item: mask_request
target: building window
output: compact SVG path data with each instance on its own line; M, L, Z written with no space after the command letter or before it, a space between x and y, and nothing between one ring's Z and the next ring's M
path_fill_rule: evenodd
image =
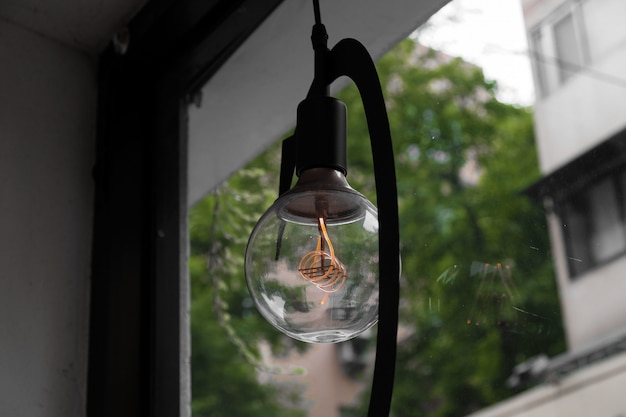
M580 1L569 1L554 12L537 27L530 32L530 40L534 68L540 96L544 97L550 94L590 63L587 41L586 27L583 16L584 10Z
M577 35L577 31L573 13L568 13L555 23L553 29L555 49L558 67L559 81L561 84L566 81L582 67L583 63L582 53L579 40Z
M623 18L626 14L626 0L569 0L563 4L529 32L529 40L538 93L542 97L546 97L569 80L572 76L588 67L597 66L607 56L623 45L626 40L626 27L623 23Z
M626 254L626 208L624 202L626 194L626 166L594 182L578 192L571 195L562 205L563 209L562 213L569 268L571 278L577 277L590 269L608 262L616 258Z

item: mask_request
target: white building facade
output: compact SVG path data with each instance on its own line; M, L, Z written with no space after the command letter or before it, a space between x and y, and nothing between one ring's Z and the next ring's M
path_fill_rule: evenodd
M626 416L626 301L626 119L626 26L622 23L626 12L626 2L622 0L522 0L522 4L533 67L537 97L534 109L536 136L543 178L529 188L528 193L541 201L546 209L567 340L568 352L539 364L539 368L528 372L542 378L542 384L515 397L472 415L483 417L603 416L610 417Z
M626 289L626 282L623 278L626 267L626 230L624 201L626 190L623 146L626 142L626 77L626 26L618 22L626 13L626 2L620 0L550 1L524 0L523 5L533 61L538 98L534 110L541 169L546 178L534 187L538 196L549 199L553 211L549 214L550 228L565 319L568 347L574 349L626 326L626 303L622 302Z

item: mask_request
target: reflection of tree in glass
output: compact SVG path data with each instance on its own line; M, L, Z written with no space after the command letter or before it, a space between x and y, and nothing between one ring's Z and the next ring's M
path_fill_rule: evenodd
M281 387L259 384L259 372L298 374L305 371L301 368L281 369L264 364L258 347L260 342L269 343L275 352L294 346L302 350L304 346L288 339L271 327L256 311L242 277L244 250L250 231L260 215L275 197L276 184L271 183L277 176L273 171L276 164L274 156L279 154L275 146L270 152L239 172L193 207L189 214L190 253L189 264L191 295L192 381L192 409L194 417L206 417L219 415L240 416L302 417L306 413L300 409L300 387L295 384ZM246 393L246 401L241 401L241 392Z
M478 289L476 291L474 299L467 322L468 325L473 324L477 326L490 324L494 324L498 326L508 327L512 324L505 316L507 307L514 313L516 288L513 279L510 265L503 265L499 263L492 265L488 263L473 262L470 268L470 277L479 276L480 282Z
M495 99L496 84L485 80L480 68L404 41L377 64L383 85L389 87L386 96L396 156L402 248L402 321L409 334L400 342L393 405L393 415L406 416L452 417L464 415L514 394L505 384L515 365L540 353L555 355L564 349L559 307L544 213L518 193L540 176L534 149L532 117L530 110L503 104ZM275 198L277 186L267 181L278 178L278 145L234 177L217 193L223 201L212 240L208 222L215 208L213 200L207 200L191 214L193 310L194 415L208 415L232 401L225 389L232 385L259 396L259 403L272 407L269 397L276 394L242 384L255 378L251 369L244 373L245 364L215 325L208 327L215 316L210 307L210 280L206 268L206 254L215 258L220 293L231 322L247 346L254 348L254 335L281 344L282 338L259 318L246 291L242 276L244 244L254 223ZM370 145L360 97L355 87L343 91L340 98L350 107L348 151L350 183L374 201ZM331 236L337 255L348 266L359 256L350 251L348 241L334 232ZM472 261L478 259L505 260L500 267ZM513 266L514 285L507 275L506 265ZM342 291L358 291L348 279ZM226 354L230 360L223 371L213 363L225 363ZM263 415L249 410L230 415ZM480 320L480 325L467 326L467 319ZM497 321L515 324L510 326L497 325Z
M280 283L276 280L267 280L265 283L265 290L268 297L278 296L278 298L285 301L284 309L288 312L308 312L313 307L313 303L299 300L306 300L306 283L300 286L294 287L287 286Z
M519 193L540 176L534 144L531 110L501 103L495 98L496 83L485 79L480 68L405 40L378 62L377 66L383 85L388 88L385 95L392 131L396 160L402 252L402 302L401 319L408 334L399 345L393 408L394 415L449 417L465 415L514 394L505 383L515 365L539 353L555 355L564 349L560 312L544 214ZM358 140L348 140L351 184L363 192L373 194L371 178L363 174L371 169L371 158L356 89L343 91L341 97L351 111L348 132ZM478 259L501 260L499 265L473 261Z

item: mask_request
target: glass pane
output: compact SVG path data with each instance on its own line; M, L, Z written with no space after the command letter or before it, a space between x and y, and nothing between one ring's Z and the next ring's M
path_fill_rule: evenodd
M582 57L578 37L575 28L574 20L572 15L568 14L554 25L554 36L559 68L559 73L561 82L565 82L571 75L580 70L582 63Z
M569 200L564 209L564 233L566 237L568 249L568 259L570 266L570 272L574 277L595 266L606 262L626 251L626 234L624 228L624 219L619 201L619 192L617 188L617 178L610 176L587 188L575 193Z
M608 178L592 188L589 193L590 212L592 232L591 237L592 252L595 260L599 263L607 260L622 252L626 249L626 237L624 233L624 225L623 220L620 215L620 210L618 204L614 178Z
M556 409L576 417L591 415L580 403L593 404L593 414L614 416L626 413L621 394L625 381L623 343L626 326L626 291L625 176L608 169L623 165L626 146L626 118L618 111L623 105L622 91L593 77L560 86L559 94L541 98L534 107L530 63L525 32L534 29L529 38L542 55L541 43L557 45L560 60L580 66L581 58L572 15L561 17L566 0L538 8L516 2L455 0L377 62L391 123L398 180L402 257L401 323L392 415L405 416L546 416ZM228 415L365 416L375 351L376 327L347 343L307 345L286 338L260 317L243 278L243 256L251 229L277 196L281 144L278 140L199 202L190 213L194 398L194 414L201 416L228 409ZM370 147L361 100L354 85L333 94L348 106L348 182L372 201L376 199ZM575 69L545 59L545 68L566 78ZM626 48L622 43L613 56L617 67L623 60ZM536 71L536 84L544 89L543 71ZM527 13L527 28L522 21L521 12ZM272 142L262 134L258 142Z
M568 256L567 256L571 276L574 277L595 265L594 259L590 253L588 236L590 236L589 223L587 217L588 207L586 198L575 198L565 205L563 216L564 226L564 235L566 240Z

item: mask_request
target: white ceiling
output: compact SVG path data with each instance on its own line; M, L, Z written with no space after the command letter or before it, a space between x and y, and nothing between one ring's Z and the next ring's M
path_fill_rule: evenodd
M144 4L147 0L4 0L0 0L0 18L24 27L42 35L56 40L71 47L95 54L101 51L111 39L113 34L126 25Z

